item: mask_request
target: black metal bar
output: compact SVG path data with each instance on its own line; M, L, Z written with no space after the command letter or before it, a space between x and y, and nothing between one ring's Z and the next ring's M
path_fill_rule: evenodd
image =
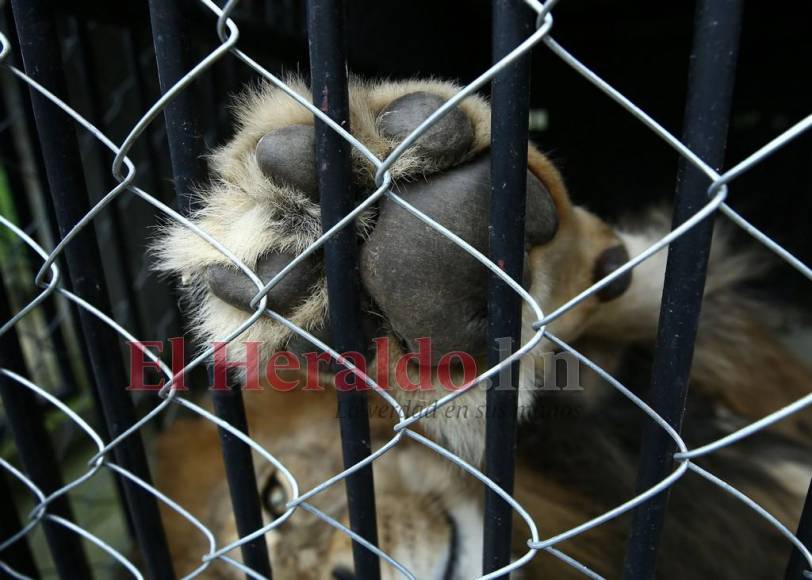
M63 487L64 483L58 460L44 422L43 410L35 393L5 375L0 375L0 395L9 425L15 441L21 462L28 477L47 495ZM43 523L47 541L60 578L90 578L90 569L81 541L81 537L64 527L46 519ZM24 377L28 375L16 330L12 327L0 337L0 366ZM70 521L74 521L72 509L67 495L62 495L50 504L48 512L62 517ZM6 280L1 280L0 285L0 320L7 321L12 315L8 300Z
M59 235L56 214L49 191L49 185L41 149L37 140L31 136L36 127L32 104L24 83L16 83L19 93L19 105L24 117L23 121L37 178L38 192L46 213L44 226L48 228L48 232L53 240L59 240ZM19 54L19 43L10 4L7 4L0 13L0 23L7 34L12 48L8 58L16 67L15 56ZM130 538L135 538L132 516L126 501L122 480L114 477L114 483L117 500L125 517ZM91 388L90 392L100 430L106 441L111 439L110 432L97 389ZM91 366L87 343L81 339L78 344L82 368L81 376L89 376ZM12 189L16 207L27 204L33 200L25 199L25 189ZM68 322L73 326L79 319L79 308L71 302L69 309L71 315ZM62 284L65 289L71 291L73 287L69 271L63 268ZM68 353L67 347L61 347L55 343L53 348L62 350L57 356L67 357ZM71 388L59 393L60 397L71 393ZM80 386L77 382L72 390L78 391ZM39 237L43 242L44 234Z
M201 125L193 93L187 89L174 98L164 112L179 211L187 213L192 209L191 194L193 185L202 181L206 174L202 161L205 147ZM261 506L252 456L250 447L226 431L220 428L219 433L233 509L238 532L241 537L250 534L263 526ZM149 7L161 92L165 92L188 72L187 61L192 40L187 35L179 2L166 2L162 0L150 0ZM248 425L239 384L229 379L229 390L212 390L213 408L219 417L248 435ZM243 561L250 568L266 577L271 577L271 567L266 541L262 536L241 546Z
M669 248L648 403L676 430L680 431L686 402L688 385L713 229L712 215L672 243ZM719 169L723 164L737 59L742 7L742 0L700 0L696 7L693 45L689 71L688 94L684 119L683 142L710 166ZM657 552L668 501L667 490L635 509L624 565L624 579L629 580L654 578ZM641 491L652 487L672 472L674 446L670 437L652 422L648 422L643 431L637 489ZM673 222L675 228L698 211L708 200L709 177L681 157L678 171Z
M135 100L140 110L147 111L149 104L147 85L142 68L140 57L141 52L138 35L132 28L123 29L121 39L122 47L133 83ZM158 158L153 142L154 124L150 124L145 131L143 139L138 140L141 146L149 168L149 190L161 200L164 196L164 188L161 182Z
M521 282L523 276L525 203L527 178L530 68L530 56L528 52L494 78L492 83L491 140L491 181L489 258L514 279ZM485 474L510 494L513 490L516 444L519 362L507 371L499 374L487 392L487 417L485 451ZM488 287L488 367L496 365L516 348L521 339L521 298L506 284L494 275L490 275ZM486 487L484 529L483 572L489 573L511 563L512 507L494 492ZM516 0L498 0L493 3L492 60L497 62L528 37L532 29L531 12L524 3ZM504 351L508 340L510 345L509 352Z
M121 43L127 65L133 84L133 95L139 111L146 111L149 107L148 89L140 56L144 49L141 45L139 33L130 28L122 30ZM159 163L154 141L155 124L151 123L146 129L136 145L146 160L148 171L143 172L147 175L147 190L161 200L167 200L170 194L161 179L161 167ZM160 329L170 337L176 337L183 336L183 330L179 311L175 307L172 311L172 318ZM205 381L205 369L197 368L186 378L193 386L202 385ZM179 304L180 300L173 289L168 289L169 297L167 301L171 304ZM144 168L142 162L138 169Z
M11 486L5 473L0 469L0 512L0 542L4 541L20 531L23 527L15 503ZM18 572L33 578L39 578L40 576L36 566L34 560L27 537L22 537L4 550L0 552L0 560Z
M349 101L347 84L344 9L342 0L309 0L307 4L308 37L313 100L320 109L349 131ZM364 352L364 343L361 332L360 285L358 274L357 242L354 224L350 224L330 238L324 246L324 257L327 280L332 347L339 352ZM351 147L345 140L322 121L315 119L316 161L320 198L322 229L327 231L354 208L354 197L352 192ZM338 406L344 466L349 467L370 456L370 429L367 411L367 393L363 390L337 390ZM377 545L376 513L372 467L368 466L345 479L351 528L368 541ZM379 557L353 541L353 554L356 578L372 580L380 577Z
M220 429L219 434L229 486L229 491L239 535L244 536L259 529L263 524L261 517L262 508L257 488L256 476L250 447L226 430ZM236 379L229 379L229 390L212 392L212 398L214 411L216 415L244 433L248 433L248 426L242 394L239 383ZM263 536L242 546L241 551L244 562L255 571L271 579L272 573L267 545Z
M32 225L44 228L47 224L36 223L31 205L31 200L27 199L26 188L22 178L22 165L19 154L15 146L11 126L0 132L0 160L5 170L5 174L14 204L14 208L18 219L18 225L29 232ZM58 394L60 398L72 397L78 393L78 385L69 358L69 353L62 327L59 321L59 315L52 300L46 300L41 306L46 325L51 327L48 332L56 361L57 372L59 379ZM10 108L6 106L5 99L0 95L0 118L8 118L10 114Z
M164 111L167 135L170 146L170 153L178 210L187 215L193 207L192 192L195 184L207 174L203 154L205 150L204 135L194 91L188 88L170 100ZM168 2L160 0L149 0L149 7L151 24L161 92L165 92L189 71L193 41L183 17L183 5L191 7L191 3L183 1Z
M239 536L243 537L255 531L263 526L261 505L251 450L246 444L224 429L218 429L232 506ZM249 433L240 385L238 381L229 379L229 390L213 391L212 397L215 414L243 433ZM241 545L241 553L245 564L256 572L268 578L272 578L272 573L267 545L264 536Z
M123 225L118 207L114 201L106 210L112 225L110 250L118 264L118 275L121 279L119 302L124 302L126 310L123 324L135 337L145 337L144 330L138 310L139 301L136 295L136 288L124 236L129 234ZM80 78L79 82L85 87L87 98L87 109L84 114L89 121L101 130L106 130L102 105L101 90L98 81L98 71L94 62L86 23L74 18L71 23L74 29L75 47L77 54L77 71ZM99 181L104 189L103 194L113 189L117 184L113 177L110 169L113 158L112 152L98 142L93 142L91 150L96 157L96 166L100 173Z
M31 97L35 120L60 233L63 237L89 211L85 183L74 126L61 111L32 88ZM111 435L117 436L136 421L131 395L125 389L127 379L120 348L120 337L105 324L84 310L80 310L79 318L91 361L96 386ZM57 95L65 96L65 81L60 50L50 2L46 0L14 0L12 3L25 71ZM124 486L138 541L151 578L174 578L168 546L155 497L128 480ZM87 227L66 247L64 254L74 289L78 294L104 312L110 312L110 303L102 273L100 254L93 228ZM149 483L151 478L140 433L133 433L115 448L114 457L121 466Z
M796 535L798 538L807 548L812 547L812 480L810 484L805 500ZM785 576L786 580L802 580L804 571L808 570L808 565L806 560L798 549L793 547L788 564Z

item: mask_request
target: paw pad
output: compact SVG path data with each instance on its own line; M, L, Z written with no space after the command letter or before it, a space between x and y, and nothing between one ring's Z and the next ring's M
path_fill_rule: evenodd
M289 314L305 299L320 276L317 258L311 254L280 280L268 293L267 308L278 312L284 316ZM249 304L258 291L257 287L243 272L232 267L216 264L208 267L206 274L207 286L213 294L230 305L248 312L254 312ZM263 282L267 283L295 258L295 254L287 252L272 252L260 258L255 269L256 274Z
M254 270L264 283L275 276L321 234L314 128L309 116L272 92L252 102L254 108L241 114L246 123L233 141L214 156L214 168L219 178L207 199L209 205L198 223ZM412 349L417 338L431 336L438 354L461 349L475 355L485 353L487 271L475 258L384 196L376 208L360 215L357 226L362 294L370 320L364 322L364 335L379 331L382 323ZM393 166L394 190L416 207L486 254L491 190L488 148L489 114L485 101L473 96L460 106L454 107L423 133ZM386 155L446 102L455 89L452 85L413 82L398 86L356 84L350 87L354 133L378 155ZM216 299L201 313L207 317L203 330L207 335L218 336L233 327L234 313L225 304L249 313L258 288L239 270L225 264L201 241L197 259L189 235L177 233L184 252L171 263ZM319 256L311 256L289 273L268 294L268 307L308 329L329 332L322 262ZM525 237L528 247L548 243L559 228L557 210L549 191L535 174L528 172ZM273 350L288 344L291 333L263 319L254 332ZM360 195L370 192L369 168L354 159L354 187Z
M485 348L487 271L477 260L441 233L425 224L388 198L382 202L376 227L361 250L361 276L365 287L390 321L393 330L413 349L417 338L430 336L435 353L462 350L474 355L484 354ZM482 252L488 253L488 221L491 190L489 154L474 160L423 180L398 185L397 190L401 197ZM534 244L546 242L555 234L558 223L552 198L539 180L528 171L527 224L527 240Z
M274 130L261 138L256 148L256 157L258 165L265 175L281 185L288 186L298 190L305 194L317 204L319 199L317 179L315 168L315 133L312 125L291 125Z
M455 107L423 133L413 145L427 155L435 159L439 165L447 167L459 162L471 148L474 140L474 130L471 121L463 111ZM396 99L380 112L377 119L377 127L384 136L398 142L403 140L445 102L443 98L434 94L422 91L410 93Z

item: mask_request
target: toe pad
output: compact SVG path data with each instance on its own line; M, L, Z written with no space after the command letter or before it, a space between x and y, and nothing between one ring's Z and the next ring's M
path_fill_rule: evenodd
M317 178L315 170L315 137L313 125L291 125L274 130L261 138L256 148L256 156L259 167L265 175L278 183L292 187L305 193L314 202L318 203L318 191Z
M439 165L446 167L458 162L471 148L474 138L474 129L468 116L456 106L424 132L414 145L436 160ZM403 140L445 102L441 96L426 92L413 92L405 95L395 100L382 110L377 119L378 128L384 136L397 141Z
M316 256L310 255L276 284L267 295L268 299L267 307L285 316L295 309L311 292L311 288L320 276ZM248 312L253 312L249 304L258 291L256 285L242 272L231 267L217 264L209 267L206 276L210 291L220 299L235 307ZM255 271L263 283L267 283L294 259L295 255L287 252L272 252L260 258Z

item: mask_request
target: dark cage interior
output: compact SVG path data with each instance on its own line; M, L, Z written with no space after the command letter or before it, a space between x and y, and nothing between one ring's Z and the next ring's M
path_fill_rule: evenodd
M667 3L562 0L553 7L555 41L678 138L723 116L717 171L729 169L811 114L812 3L783 2L771 7L728 0ZM39 500L10 469L11 464L36 481L46 495L80 476L98 449L89 447L87 434L43 397L15 391L18 375L40 385L90 423L106 443L161 403L156 389L116 393L90 387L130 370L133 353L122 339L74 302L51 297L0 335L0 576L16 577L5 564L32 577L122 577L127 570L94 541L54 519L33 527L20 541L3 544L32 519ZM185 0L132 2L1 0L0 30L10 41L5 62L37 78L119 146L171 83L219 46L216 17L205 1ZM345 92L343 49L350 79L441 79L467 86L491 66L504 47L494 46L494 7L505 0L467 2L352 0L345 3L343 36L334 19L309 19L314 10L342 12L341 1L241 0L231 16L239 31L238 47L279 79L299 77L309 86ZM528 112L487 83L478 91L523 121L493 137L521 141L525 117L530 140L558 168L573 200L610 224L647 222L653 208L680 208L680 154L546 47L537 45L530 60ZM111 150L3 66L0 90L0 213L50 252L81 216L117 185ZM514 458L539 474L538 485L578 489L588 506L580 512L591 519L632 498L639 484L640 452L657 446L645 440L653 423L616 393L599 408L567 392L541 396L518 428L511 421L499 440L490 421L484 473L511 491ZM105 208L55 263L65 272L64 288L76 290L141 341L191 336L189 314L171 279L156 273L153 246L170 217L126 191ZM629 579L651 577L659 535L652 532L654 548L637 539L639 526L664 531L659 561L681 561L681 545L696 547L703 554L661 574L739 577L772 551L785 552L788 578L802 578L802 553L739 500L691 472L657 505L666 514L627 512L611 539L618 547L609 568ZM128 154L137 169L133 184L183 215L200 208L193 193L205 190L211 177L208 154L235 139L236 96L262 82L260 73L227 53L182 90L169 129L162 113L148 124ZM89 530L154 578L174 577L155 501L131 476L150 483L154 449L173 421L195 414L181 405L170 405L111 455L120 466L102 471L48 506L49 513ZM673 335L627 349L614 374L678 430L685 410L685 441L690 449L714 440L756 418L724 413L697 393L675 398L682 363L687 377L698 329L697 349L728 337L702 331L697 308L672 315ZM808 232L812 209L812 131L804 132L737 178L725 203L806 266L812 263ZM806 272L762 250L764 276L742 276L736 309L759 305L790 349L810 364L812 305ZM728 8L741 5L740 33L728 52L736 67L732 88L719 78L719 92L732 90L729 112L699 103L690 117L691 77L702 64L696 44L703 6ZM261 526L273 497L267 472L237 434L220 430L230 497L218 498L236 512L236 539ZM324 248L332 320L341 320L344 334L334 334L339 352L363 350L360 311L366 307L353 285L359 266L355 238L350 230ZM0 232L1 326L42 292L33 282L43 260L6 227ZM319 176L324 230L350 210L350 153L334 129L321 122L315 134L318 159L330 165ZM781 455L784 432L769 433L697 462L746 492L750 483L784 474L756 468L761 455ZM522 526L510 505L488 492L484 553L463 555L494 571L525 552ZM378 546L386 541L376 465L374 489L371 467L347 477L349 516L343 524ZM376 436L365 420L343 421L335 471L367 458ZM393 569L356 541L349 563L332 571L334 578L389 578ZM252 411L237 390L213 393L214 415L245 431ZM265 577L276 571L262 537L228 553ZM494 276L489 291L491 322L519 312L511 290ZM683 275L670 289L679 302L702 299L705 266L687 262L683 268L700 273L694 287ZM713 217L726 245L743 253L761 246L750 234ZM786 509L799 538L808 545L812 509L779 501L765 508ZM809 432L803 426L785 465L809 467ZM503 230L523 222L524 198L514 207L491 207L491 218L503 210ZM339 402L349 414L372 415L365 396L343 393ZM187 378L194 401L205 400L206 366L200 364ZM660 377L674 420L646 389ZM649 454L666 476L673 468L670 438L662 455ZM506 17L502 26L533 24L529 7ZM694 136L696 151L713 151L713 131ZM699 524L707 517L707 530L693 537L674 520ZM327 113L341 124L350 105L332 102ZM778 377L790 376L780 360L763 355ZM70 193L86 192L89 206L69 205ZM490 331L519 337L520 322ZM162 379L154 364L144 375L150 385ZM37 26L40 10L55 25L52 31ZM519 66L510 87L527 85ZM693 498L713 494L724 496L699 505ZM35 65L36 58L52 59L47 71ZM710 246L694 239L700 257ZM160 356L168 363L171 352L167 341ZM712 38L727 24L713 21ZM525 180L527 161L513 176ZM47 82L55 78L66 84L58 90ZM506 306L494 309L501 290ZM503 400L512 414L518 402ZM559 532L541 529L541 539ZM311 73L309 62L324 57Z

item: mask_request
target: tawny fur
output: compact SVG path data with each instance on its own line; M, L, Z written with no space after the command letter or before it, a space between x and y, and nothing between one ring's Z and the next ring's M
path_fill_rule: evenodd
M747 284L763 278L776 263L764 249L736 248L729 231L720 223L713 238L691 371L691 381L704 395L746 420L757 420L808 395L812 390L812 375L808 362L801 359L783 344L778 326L790 314L748 293ZM667 254L664 249L635 268L630 288L619 298L602 305L592 316L583 332L599 350L621 353L619 346L639 345L651 349L655 343ZM617 231L632 256L641 253L668 233L670 226L665 209L657 208L648 212L640 225L622 227ZM802 410L768 428L792 438L803 444L808 444L812 428L810 413ZM609 363L611 372L617 360L616 356Z
M695 444L705 443L810 393L810 370L775 339L764 305L740 294L742 283L764 274L763 258L735 250L726 235L715 236L691 378L693 393L701 403L697 421L685 423L688 430L709 423L713 432L697 431ZM259 139L273 129L292 124L312 124L312 115L275 88L263 87L246 93L237 104L239 127L234 140L211 156L213 182L201 194L203 206L192 219L252 269L261 255L272 250L302 251L320 235L319 210L304 194L273 182L259 170L253 153ZM618 505L633 494L635 458L623 449L622 438L605 436L621 429L639 434L639 424L608 422L619 400L592 376L580 400L592 430L565 424L558 436L588 436L582 457L572 458L547 439L550 435L526 413L537 453L524 451L517 476L516 496L542 525L543 538L567 529ZM428 452L413 445L395 449L376 463L379 528L383 530L382 546L409 567L441 562L448 549L448 521L436 517L439 507L466 516L468 523L481 520L481 488ZM622 241L633 257L667 233L670 224L658 214L648 215L644 226L612 228L582 208L572 206L558 171L537 149L529 147L529 167L552 194L561 226L552 242L528 249L529 291L548 314L591 285L595 260L604 250ZM655 339L666 254L664 250L636 268L630 289L617 300L602 303L592 296L548 326L550 332L590 354L611 372L618 371L629 348L651 349ZM266 399L247 397L253 436L294 469L305 490L340 470L332 392L322 393L261 393ZM794 527L810 464L786 451L808 445L809 413L800 413L769 428L770 443L749 454L738 447L718 453L720 465L732 468L732 482ZM159 484L217 530L221 543L235 538L222 470L213 466L219 452L213 427L192 421L166 435L159 444L164 463ZM208 265L229 263L225 256L182 226L169 226L157 250L162 270L180 275L193 312L193 328L202 341L221 340L249 316L208 293L203 276ZM269 538L278 577L329 578L330 566L350 566L347 539L301 511ZM698 484L681 481L675 499L684 516L665 533L663 578L685 577L692 567L722 577L739 577L747 571L704 552L700 541L693 542L698 554L692 562L680 551L696 534L702 507L721 519L712 530L724 537L737 529L734 517L718 513L714 488L694 493ZM440 81L370 83L354 80L350 86L351 132L381 159L397 145L376 132L376 114L398 96L422 90L449 98L459 87ZM622 518L563 544L565 551L604 574L617 577L627 529ZM459 418L439 413L420 422L430 435L475 464L481 460L485 418ZM264 357L285 347L291 332L263 317L239 337L229 352L232 359L245 356L240 341L262 341ZM309 331L323 327L327 311L326 286L322 278L289 319ZM482 98L472 96L460 105L475 127L475 142L466 159L484 151L489 144L489 106ZM411 148L391 169L395 179L417 179L439 171L432 161ZM539 554L525 570L525 577L579 577L573 570L546 554ZM191 569L205 549L188 530L173 538L176 561ZM553 347L546 340L521 364L521 387L534 386L543 372L542 355ZM347 523L340 484L320 496L325 511ZM408 409L431 404L445 390L392 394ZM355 184L367 193L374 191L372 167L354 153ZM479 529L462 542L470 560L479 562ZM519 393L523 411L548 404L549 399L536 400L527 387ZM373 422L378 446L391 436L392 421ZM458 400L472 409L484 404L484 393L477 389ZM528 531L518 521L514 546L520 556ZM532 336L533 311L524 307L523 339ZM375 222L370 211L356 224L361 237ZM390 335L390 362L403 353ZM308 88L295 80L290 86L309 100ZM769 562L786 546L770 544ZM325 422L324 430L311 428L316 420ZM760 522L751 518L746 521L755 531ZM590 472L594 481L577 479ZM418 486L409 478L419 472ZM462 568L459 578L472 576ZM646 380L630 387L645 388Z
M234 138L211 156L212 184L200 193L202 208L191 219L252 269L263 254L273 251L301 252L320 236L319 208L302 193L276 183L261 172L255 157L255 145L267 132L290 124L313 124L312 115L277 88L266 86L246 92L236 103L238 129ZM590 286L594 262L603 250L619 243L611 229L589 212L572 206L559 173L544 155L532 146L529 150L529 168L549 190L558 213L559 229L553 241L529 251L531 294L548 310ZM222 340L249 318L246 313L227 304L207 291L204 278L206 268L213 264L230 264L229 259L197 234L180 224L168 225L155 248L159 270L179 275L191 311L193 331L203 343ZM427 91L449 99L460 87L442 81L416 81L372 83L355 80L350 84L350 119L353 135L382 159L397 145L382 136L376 126L377 113L397 97L416 91ZM469 460L479 464L483 453L484 420L463 423L442 418L427 418L428 429ZM293 332L268 318L261 318L228 345L229 356L240 361L245 357L243 342L260 342L262 369L271 353L284 349ZM323 329L327 314L326 284L323 277L288 318L293 323L311 332ZM490 139L490 111L486 100L473 95L459 105L473 123L474 141L463 162L486 150ZM431 159L412 146L400 157L391 170L394 179L419 179L439 170ZM575 339L599 301L591 297L549 328L564 339ZM356 181L370 194L374 189L372 167L355 151L354 160ZM528 361L523 361L521 407L527 407L532 399L529 390L535 379ZM427 405L446 393L438 384L438 388L425 394L420 404ZM360 234L372 227L374 218L369 211L357 223ZM536 320L528 306L524 312L526 338L533 334L530 325ZM404 353L399 350L397 337L390 335L392 362ZM290 85L295 91L309 99L308 89L299 81L291 80ZM484 394L478 388L468 396L471 403L484 401ZM550 348L545 344L536 349L537 356ZM485 370L485 361L479 360L478 369ZM395 397L403 395L395 388Z
M406 440L374 463L379 546L422 578L441 578L452 552L449 517L466 527L458 531L457 563L458 578L478 576L481 547L480 529L482 518L479 490L454 467L421 446ZM279 392L269 389L259 392L246 392L245 399L252 438L282 462L297 480L301 494L342 470L338 423L335 410L335 394L332 390ZM157 443L158 468L157 483L166 495L176 500L215 532L220 546L237 539L215 425L199 419L187 418L177 421ZM312 580L331 578L333 568L352 570L351 545L347 537L301 507L286 523L266 536L274 566L274 578ZM163 510L177 573L187 573L195 569L208 549L206 538L171 509ZM348 527L349 523L343 482L339 482L307 502ZM373 447L383 445L392 434L392 417L378 404L373 406L377 419L373 421ZM216 561L206 572L206 577L239 578L243 575L236 569ZM259 488L264 485L275 469L255 453ZM399 578L399 573L384 564L382 579ZM289 495L287 480L275 474ZM229 555L240 559L239 550ZM265 511L266 523L273 520Z
M561 419L535 411L522 433L514 496L538 524L543 538L564 532L619 505L634 494L637 454L622 442L640 431L640 412L629 406L617 414L622 402L605 398L605 406ZM444 459L406 439L374 463L380 547L421 578L443 578L453 556L453 579L460 580L480 575L483 486ZM783 537L740 503L690 474L674 484L658 577L670 580L711 573L718 578L766 577L783 566L789 547ZM334 392L328 388L322 391L245 392L251 437L291 470L303 493L342 470ZM158 439L156 485L214 531L219 547L237 539L215 425L201 419L183 418ZM701 463L761 504L791 528L796 527L805 488L792 482L809 480L810 466L804 451L782 438L725 449ZM346 536L301 508L287 522L266 535L276 578L329 579L334 568L352 569L351 545ZM562 543L558 548L608 578L619 576L629 522L626 515ZM163 510L177 573L195 570L209 547L202 534L170 509ZM580 572L544 551L535 556L516 577L523 578L582 578ZM346 526L349 521L342 482L310 499L310 503ZM381 446L391 437L393 420L386 404L372 399L373 449ZM686 419L687 440L725 434L714 428L704 402ZM516 557L523 555L529 532L523 519L514 517L514 548ZM240 571L218 562L209 567L204 577L241 578ZM274 468L255 453L259 489L265 486ZM382 562L383 579L400 577L392 567ZM741 545L760 547L743 555ZM230 555L240 560L237 549ZM273 518L265 511L266 523Z

